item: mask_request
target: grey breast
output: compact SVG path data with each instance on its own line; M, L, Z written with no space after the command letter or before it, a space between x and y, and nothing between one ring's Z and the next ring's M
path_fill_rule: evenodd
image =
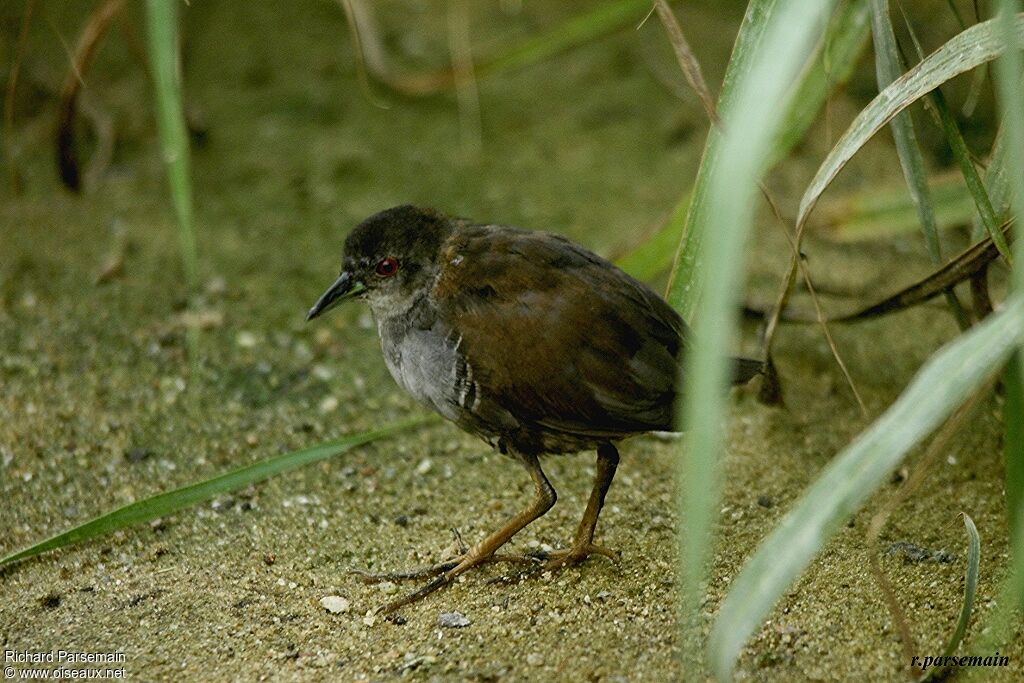
M378 326L386 365L396 382L423 404L494 446L499 435L517 431L521 426L517 419L490 399L474 377L472 368L463 354L459 352L463 339L438 320L431 320L428 324L408 325L409 318L378 319Z
M442 331L434 328L422 329L407 326L401 322L384 320L378 325L386 365L396 382L420 402L453 420L458 420L455 380L456 369L459 363L454 344Z

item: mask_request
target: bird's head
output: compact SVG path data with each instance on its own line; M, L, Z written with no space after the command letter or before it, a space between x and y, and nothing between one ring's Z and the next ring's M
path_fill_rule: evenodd
M383 317L404 311L424 289L431 286L437 273L438 253L442 244L452 232L454 226L449 218L434 210L405 205L385 210L366 219L349 234L344 244L341 273L307 313L307 321L319 316L348 298L367 298L376 316Z

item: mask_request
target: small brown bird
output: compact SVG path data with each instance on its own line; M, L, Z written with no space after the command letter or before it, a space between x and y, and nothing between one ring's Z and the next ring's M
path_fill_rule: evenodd
M435 576L426 586L382 608L387 612L426 596L476 565L509 557L495 555L498 549L554 505L557 495L541 468L539 455L597 449L597 476L584 515L569 547L540 556L550 568L578 563L594 553L615 558L614 552L593 543L596 524L619 460L616 442L641 433L673 430L676 402L681 392L679 367L690 331L678 314L652 290L600 257L562 237L497 225L481 225L412 206L397 206L370 217L355 228L345 241L341 274L309 311L309 321L350 297L366 299L375 317L386 364L394 379L419 401L526 466L536 489L530 505L456 559L414 571L363 576L373 581ZM763 370L759 361L736 358L734 380L741 384Z

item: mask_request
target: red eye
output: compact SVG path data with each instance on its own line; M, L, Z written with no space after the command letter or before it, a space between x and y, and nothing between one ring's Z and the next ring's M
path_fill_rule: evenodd
M399 264L398 260L392 257L387 257L379 262L375 267L375 271L378 276L386 278L395 274L399 269Z

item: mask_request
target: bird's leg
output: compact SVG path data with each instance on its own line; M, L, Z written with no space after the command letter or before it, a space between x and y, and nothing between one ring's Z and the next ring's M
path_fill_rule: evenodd
M496 551L522 529L546 513L556 502L556 492L544 474L536 455L515 453L527 468L533 480L535 489L533 499L528 507L514 516L501 527L470 548L462 557L431 567L437 569L435 578L419 589L382 607L378 612L389 613L401 607L417 601L452 582L455 578L478 565L506 557L496 555Z
M569 548L548 553L536 553L535 558L548 560L544 569L555 569L576 564L593 554L600 554L616 560L618 556L616 552L593 543L597 522L608 490L614 477L619 459L617 449L610 443L605 443L598 446L595 482L584 514L576 533L572 544Z

